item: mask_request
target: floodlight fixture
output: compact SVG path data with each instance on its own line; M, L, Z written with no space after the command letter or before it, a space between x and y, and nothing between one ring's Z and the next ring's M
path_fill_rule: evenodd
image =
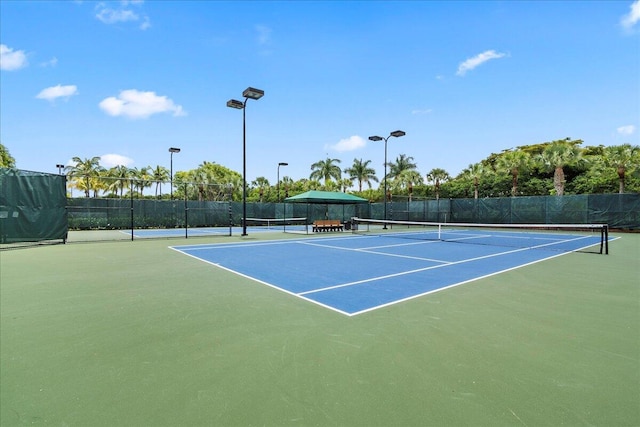
M182 150L179 148L171 147L170 149L169 147L169 152L174 153L178 153Z
M232 99L227 102L227 106L231 108L240 109L244 109L244 105L245 106L243 102L233 99Z
M396 137L400 137L406 135L406 132L405 132L401 130L397 130L390 133L390 136Z
M379 141L385 139L379 136L370 136L368 139L372 141Z
M58 174L61 175L62 173L62 169L65 168L65 165L61 164L56 164L56 166L58 169Z
M243 97L251 99L257 100L264 96L264 92L263 90L250 87L248 87L243 93Z

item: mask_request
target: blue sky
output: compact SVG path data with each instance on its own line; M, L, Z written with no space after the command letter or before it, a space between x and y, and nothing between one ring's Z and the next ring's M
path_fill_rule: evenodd
M279 172L296 180L309 177L311 164L328 157L340 159L342 169L351 166L354 158L369 160L382 179L385 143L368 141L370 135L387 136L396 129L405 130L406 137L388 139L388 157L391 162L401 153L413 157L422 175L437 167L456 175L469 165L505 149L569 137L584 140L585 145L615 145L640 141L640 1L500 2L383 2L316 2L112 1L0 1L0 139L22 169L57 173L56 163L68 163L72 157L102 156L102 166L170 166L169 146L183 150L173 156L173 171L195 169L205 160L242 172L242 111L225 107L230 98L240 99L248 85L266 91L262 99L247 104L247 181L263 175L275 185L278 161L290 163Z

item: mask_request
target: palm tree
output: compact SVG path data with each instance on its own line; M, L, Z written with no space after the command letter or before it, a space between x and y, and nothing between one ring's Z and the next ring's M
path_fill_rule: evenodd
M325 185L326 187L332 179L339 180L342 172L340 167L335 163L341 163L340 159L333 159L327 158L326 160L322 160L315 163L311 165L312 172L310 175L310 180L317 180L324 179Z
M640 146L633 146L630 144L625 144L621 145L605 147L602 159L605 166L614 168L616 170L619 180L619 193L623 194L625 190L625 176L627 171L633 172L634 168L640 170Z
M407 189L409 196L409 202L412 202L413 186L423 184L423 179L421 174L417 170L411 169L405 169L397 176L396 176L392 182L392 188L400 190Z
M153 180L154 180L156 184L156 188L155 193L156 197L162 196L161 188L162 182L165 182L170 179L170 171L166 167L160 166L156 166L151 172L151 176Z
M403 171L408 170L413 170L417 169L417 165L413 162L414 158L405 154L401 154L396 158L395 162L388 162L387 165L390 168L386 178L389 179L393 179L400 175Z
M305 190L309 191L310 190L317 190L321 188L322 186L319 180L315 179L308 179L304 184Z
M349 188L352 186L353 182L350 178L342 178L344 179L340 179L337 183L342 190L342 192L346 193L348 188Z
M103 172L102 177L107 195L111 197L117 196L120 188L120 184L119 180L115 176L117 168L113 167Z
M292 178L288 176L284 176L281 180L282 183L284 188L284 198L288 198L289 196L289 191L293 186L295 183Z
M194 173L196 178L195 180L198 184L199 200L224 200L227 196L229 186L242 192L242 176L238 173L214 162L205 161L195 170L189 171Z
M84 179L82 178L72 178L71 181L70 188L78 190L85 193L85 197L90 197L91 185L91 178Z
M132 169L132 177L134 180L134 185L139 191L141 197L143 196L143 192L145 188L150 187L151 183L151 176L150 171L151 167L147 166L148 167L143 167L139 169L135 168Z
M243 177L239 174L229 176L226 185L230 186L231 190L232 196L231 195L232 200L241 200L242 196L242 190L244 183Z
M469 178L473 181L474 191L474 198L478 200L478 191L479 183L480 179L484 176L485 172L484 165L481 163L476 163L468 166L468 167L463 173Z
M132 177L131 170L127 167L123 165L119 165L109 169L107 172L107 177L111 179L107 189L117 194L119 189L120 197L121 199L123 196L123 192L124 186L130 179Z
M202 166L194 170L189 171L189 175L188 177L189 181L196 185L197 193L197 201L203 201L206 197L206 187L209 183L209 177L206 170Z
M446 170L439 168L433 168L426 176L428 182L434 182L434 184L436 199L439 199L439 194L440 186L441 182L444 182L451 178Z
M85 197L90 197L90 190L93 189L95 182L92 182L92 178L97 178L104 169L99 165L100 157L98 156L82 159L76 156L71 159L76 164L65 167L67 174L75 180L81 182L76 182L76 188L83 190L85 193Z
M375 170L369 166L371 160L364 161L360 158L359 160L354 158L353 165L349 168L345 169L344 172L349 174L352 181L357 179L358 183L359 192L362 192L362 184L367 183L369 188L373 187L370 181L379 182L377 177L375 175Z
M263 201L264 195L264 189L269 187L269 181L264 177L257 177L256 180L252 181L251 185L254 187L259 189L260 203L264 202Z
M554 171L554 187L556 195L560 196L564 195L565 176L564 171L564 166L573 166L583 161L581 148L575 143L571 143L569 139L554 141L547 146L540 155L538 159L543 167Z
M517 196L518 178L520 173L528 169L531 165L531 157L529 153L522 150L506 150L498 157L496 164L496 168L500 171L510 174L512 178L512 183L511 196Z
M322 187L323 190L328 191L340 191L341 187L339 183L340 183L341 179L339 179L335 181L331 180L325 183Z
M106 193L109 189L109 181L106 174L108 172L104 169L102 169L97 176L90 178L91 186L94 192L94 197L98 197L99 190Z

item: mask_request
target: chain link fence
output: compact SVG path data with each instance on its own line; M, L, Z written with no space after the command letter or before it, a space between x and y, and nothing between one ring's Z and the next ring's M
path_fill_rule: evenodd
M640 230L640 194L630 193L628 194L609 194L519 197L469 199L426 199L420 200L396 197L387 203L387 219L435 222L459 222L497 224L608 224L611 229L632 230ZM371 205L372 219L384 219L384 202Z
M234 227L242 227L243 202L232 201L233 189L229 186L198 183L147 181L101 177L99 185L76 179L70 182L64 176L3 169L0 197L0 232L2 243L29 242L56 239L65 241L117 240L158 237L189 237L197 235L232 235ZM421 199L395 196L386 203L352 204L266 203L246 202L247 218L279 219L290 218L305 218L308 225L319 219L337 219L346 224L353 217L434 222L459 222L497 224L608 224L611 229L640 232L640 193L518 197L469 199ZM56 212L55 228L51 223L53 216L47 213L52 209ZM83 182L87 187L92 184L90 192L82 188Z

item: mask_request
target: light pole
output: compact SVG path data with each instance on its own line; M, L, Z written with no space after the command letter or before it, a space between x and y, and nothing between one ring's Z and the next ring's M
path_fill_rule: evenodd
M178 153L181 151L180 148L171 147L169 148L170 156L170 199L173 200L173 165L172 158L174 153Z
M243 187L242 191L243 199L243 209L242 228L243 226L242 236L247 236L246 215L246 142L246 104L249 99L257 100L264 96L264 91L256 88L249 87L243 92L242 96L245 98L244 102L232 99L227 102L227 107L243 110Z
M384 220L387 220L387 141L391 136L396 137L400 137L406 135L405 131L399 130L391 132L389 136L385 138L375 135L368 138L369 140L374 141L379 141L384 140L385 145L384 172L384 193L383 197L384 205ZM387 229L386 223L383 225L383 229Z
M62 173L62 170L65 166L62 164L56 164L57 169L58 167L59 175L63 174Z
M280 187L279 170L280 166L288 166L288 163L284 162L280 162L279 164L278 162L277 175L277 202L280 202Z

